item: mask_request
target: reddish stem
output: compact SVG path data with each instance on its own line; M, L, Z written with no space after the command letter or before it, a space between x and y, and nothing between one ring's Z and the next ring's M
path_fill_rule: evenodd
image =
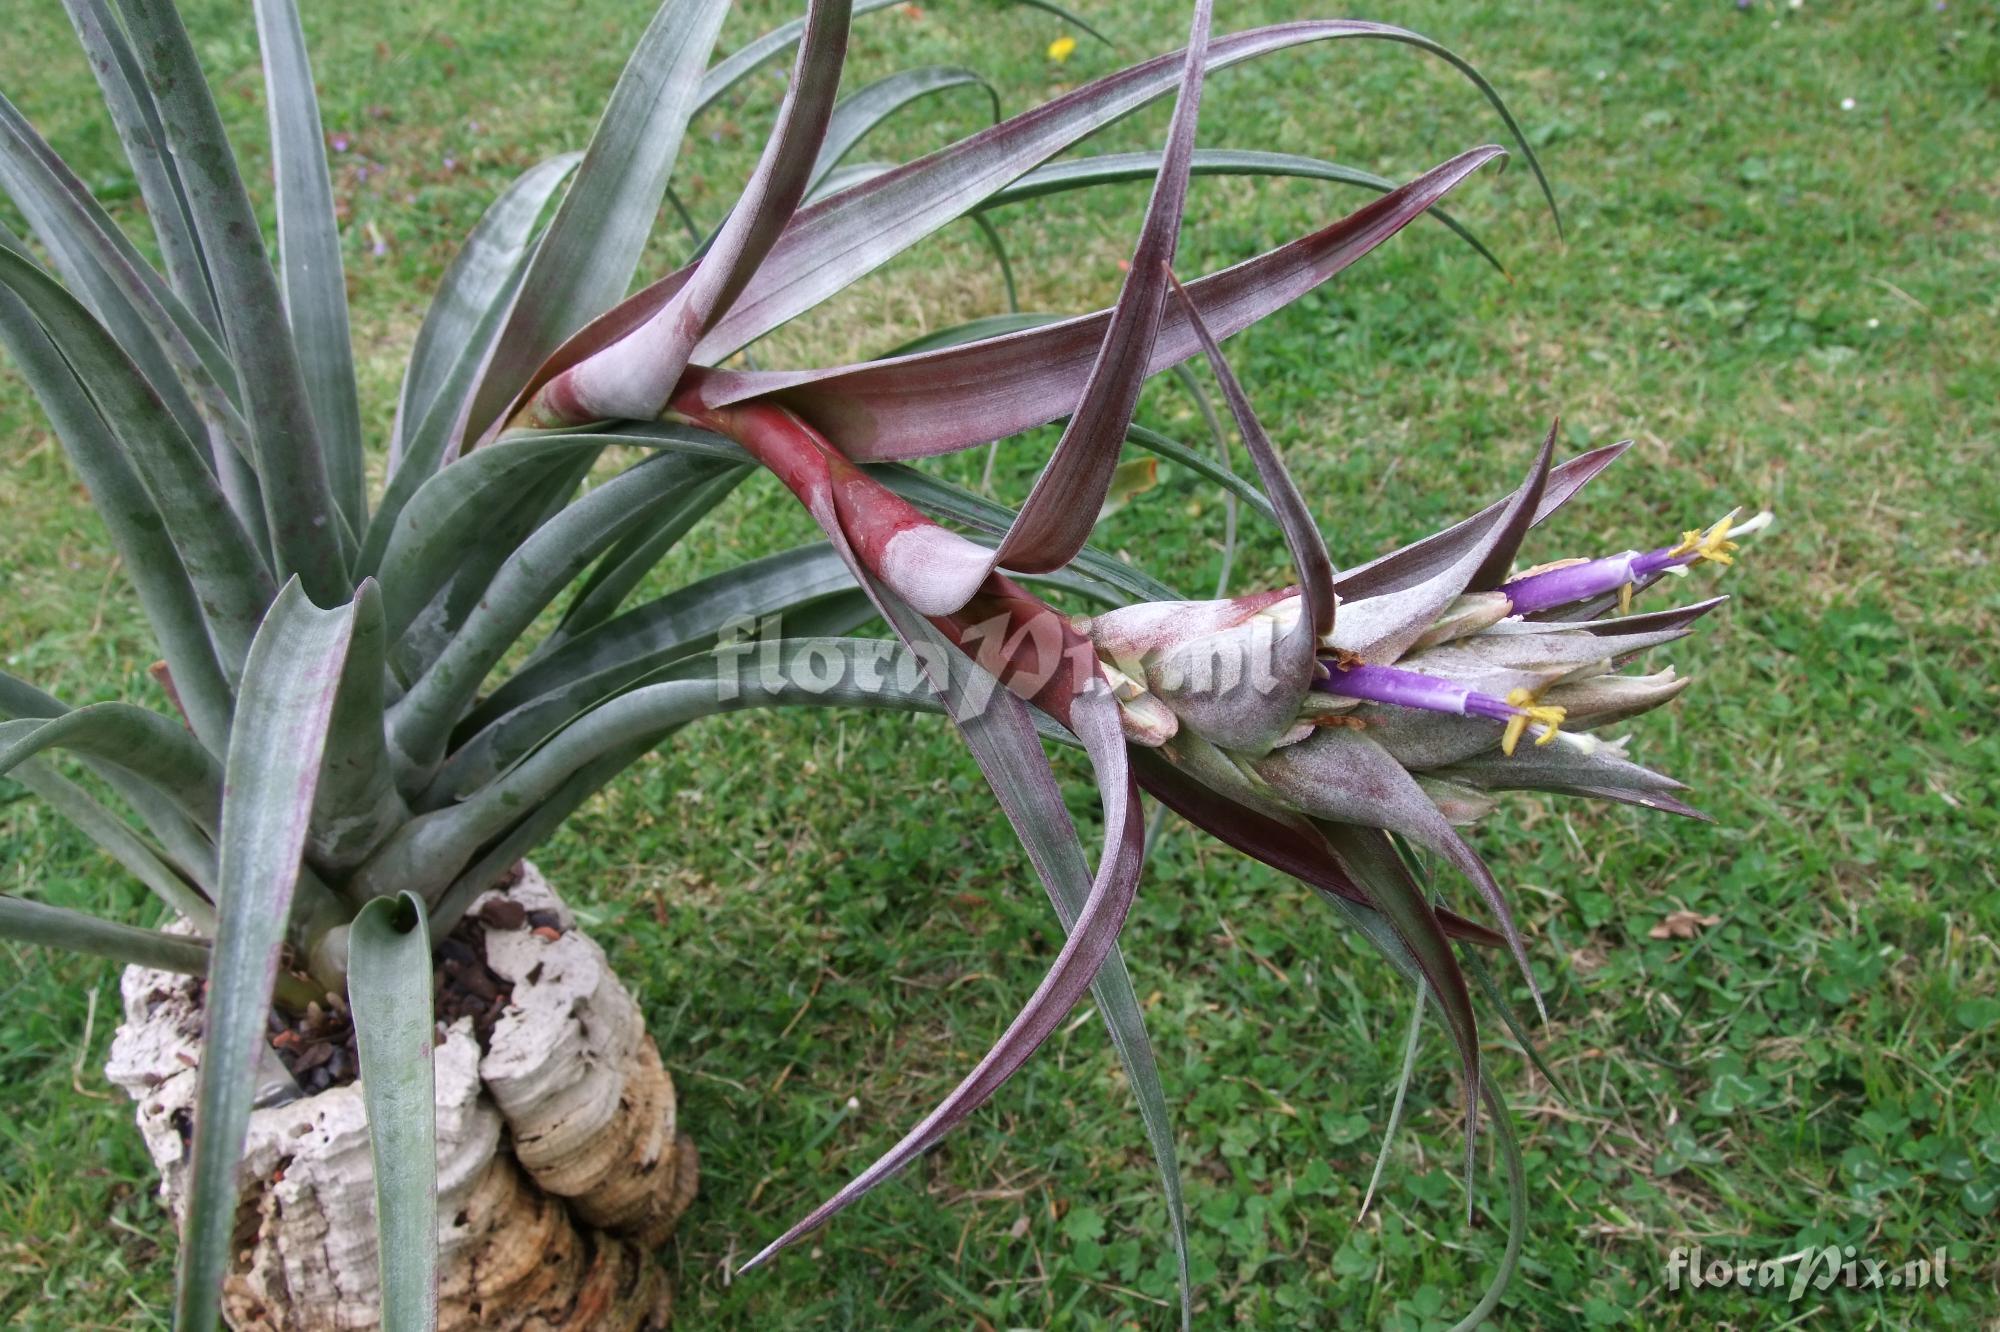
M754 401L716 409L701 408L685 390L672 406L693 423L734 440L777 477L824 523L829 507L855 557L872 574L886 582L885 554L891 537L913 528L942 526L854 464L812 426L774 401ZM1095 647L1070 624L1066 616L996 570L964 606L952 614L927 617L954 645L1025 699L1067 725L1071 699L1098 674Z

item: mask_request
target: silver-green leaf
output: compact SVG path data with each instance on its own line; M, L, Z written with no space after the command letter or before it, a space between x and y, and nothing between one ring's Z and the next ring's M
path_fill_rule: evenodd
M437 1324L437 1189L434 1074L432 1060L433 1008L430 946L423 903L409 893L371 900L356 916L349 935L349 987L375 1178L377 1243L383 1326L396 1332L431 1332Z

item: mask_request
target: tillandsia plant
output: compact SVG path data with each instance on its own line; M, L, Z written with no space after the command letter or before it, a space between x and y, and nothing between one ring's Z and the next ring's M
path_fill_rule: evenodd
M386 447L386 483L371 497L323 138L292 0L259 0L279 226L274 265L187 34L169 0L66 0L145 198L157 270L11 103L0 99L0 180L41 246L0 234L0 333L96 502L162 651L156 676L179 716L123 702L74 707L0 675L0 766L73 818L179 918L153 931L0 896L0 933L126 960L127 1023L114 1054L182 1222L178 1326L637 1326L664 1316L666 1290L645 1255L687 1205L696 1166L638 1007L524 856L590 794L689 722L754 706L860 706L946 712L963 734L1068 931L1045 979L988 1055L902 1141L751 1261L754 1267L896 1172L990 1098L1089 990L1096 994L1160 1170L1189 1321L1185 1219L1164 1090L1117 943L1144 859L1140 791L1328 896L1442 1014L1464 1071L1468 1149L1486 1080L1459 951L1525 946L1494 880L1454 829L1512 786L1601 795L1684 812L1672 785L1589 732L1669 699L1685 681L1613 671L1708 609L1605 616L1662 575L1730 555L1731 519L1657 550L1511 574L1524 535L1616 455L1607 449L1552 467L1547 445L1518 493L1452 528L1342 575L1215 344L1345 270L1502 152L1475 148L1400 186L1327 161L1195 145L1206 74L1318 41L1362 38L1411 45L1462 70L1521 138L1494 90L1455 54L1386 24L1311 19L1212 38L1210 0L1195 4L1188 43L901 165L844 164L874 124L962 71L912 70L839 95L850 21L887 0L829 0L711 66L725 0L665 0L634 53L586 152L537 165L496 200L451 265L415 342ZM986 318L870 363L803 370L758 369L745 349L951 223L1033 197L1133 178L1154 183L1127 277L1111 309L1070 319ZM1186 465L1281 527L1300 577L1296 588L1197 603L1086 545L1130 442ZM680 269L627 296L690 121L756 67L797 45L793 73L762 155L727 214ZM1316 231L1180 289L1170 270L1192 175L1289 174L1369 187L1381 197ZM761 466L797 495L826 537L628 605L677 542ZM1221 383L1258 480L1133 423L1144 381L1203 354ZM1062 420L1062 436L1018 511L906 465ZM1095 771L1104 834L1094 868L1051 772L1044 740L1080 744ZM1162 150L1053 160L1096 131L1172 93ZM1432 901L1403 850L1430 849L1471 876L1495 929ZM1489 1312L1520 1248L1519 1159L1494 1113L1514 1192L1507 1257L1473 1320ZM48 765L62 752L93 774L86 787ZM851 635L879 615L901 642ZM586 487L601 463L639 459Z

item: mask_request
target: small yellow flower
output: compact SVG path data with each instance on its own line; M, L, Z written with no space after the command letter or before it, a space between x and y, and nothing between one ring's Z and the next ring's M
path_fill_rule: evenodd
M1064 35L1051 42L1047 49L1047 54L1050 59L1058 63L1064 63L1075 50L1078 44L1075 38L1068 35Z

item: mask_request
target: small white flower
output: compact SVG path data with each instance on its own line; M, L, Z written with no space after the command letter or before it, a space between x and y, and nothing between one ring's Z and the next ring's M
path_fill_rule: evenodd
M1789 0L1789 7L1794 10L1803 9L1804 0Z
M1880 323L1880 319L1871 317L1866 322L1866 326L1870 329L1875 329L1879 327Z
M1840 106L1843 111L1851 111L1855 109L1857 104L1854 98L1850 97L1846 97L1841 100Z

